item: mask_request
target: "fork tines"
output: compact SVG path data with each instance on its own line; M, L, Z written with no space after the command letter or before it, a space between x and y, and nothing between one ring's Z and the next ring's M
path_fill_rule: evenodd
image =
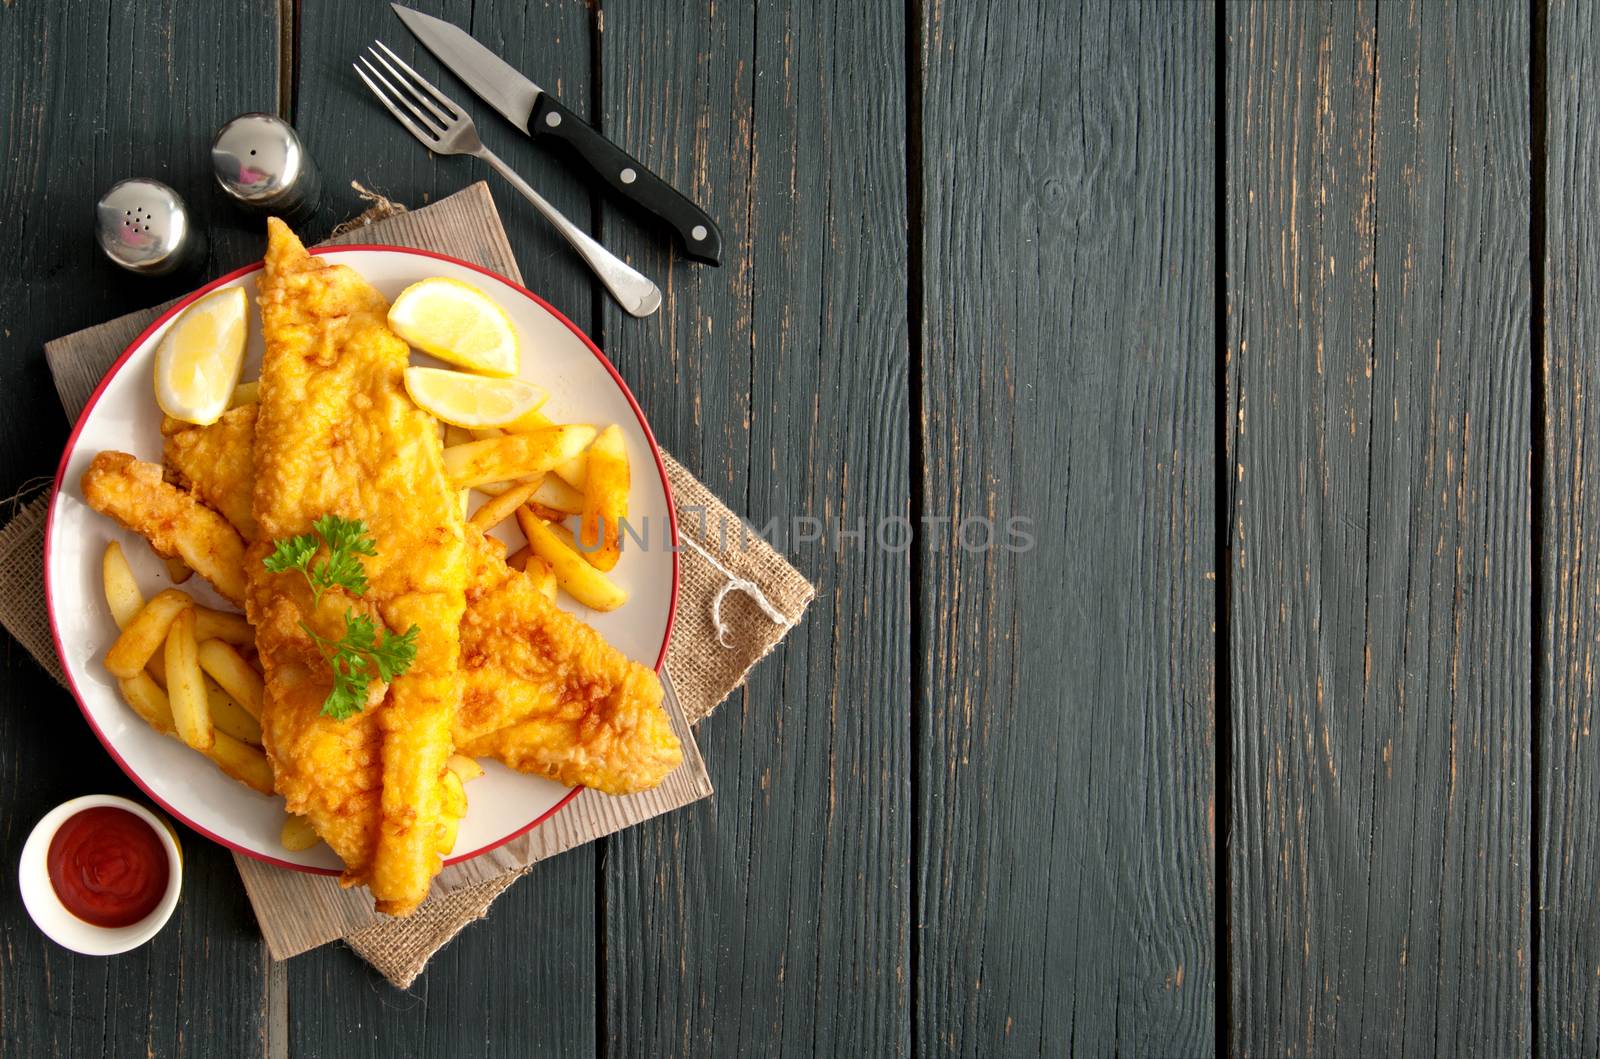
M443 138L463 127L471 127L471 120L457 104L414 70L381 41L377 41L352 64L359 77L393 116L427 146L436 150Z

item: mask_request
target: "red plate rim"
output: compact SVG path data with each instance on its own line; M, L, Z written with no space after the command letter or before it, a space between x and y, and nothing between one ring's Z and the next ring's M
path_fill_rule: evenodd
M444 254L415 248L370 244L352 244L310 249L313 256L358 251L405 254L448 262L492 278L518 292L552 315L579 339L614 380L630 406L650 446L666 500L672 536L672 583L668 618L655 668L661 674L670 642L679 591L679 539L674 498L660 448L639 403L613 364L586 334L549 302L520 284L479 265ZM47 516L43 557L46 602L53 644L59 657L64 657L54 601L50 559L53 524L67 468L81 433L107 386L139 347L166 322L205 294L263 268L263 263L258 261L223 275L186 296L165 310L126 347L102 378L81 411L69 435L54 478L52 499ZM92 717L68 666L63 666L69 689L95 736L128 778L152 801L191 830L235 852L281 868L310 874L339 875L341 870L297 864L247 848L201 827L151 790L119 754ZM556 804L523 827L476 850L448 858L443 863L448 866L482 855L521 837L567 806L584 788L574 787Z

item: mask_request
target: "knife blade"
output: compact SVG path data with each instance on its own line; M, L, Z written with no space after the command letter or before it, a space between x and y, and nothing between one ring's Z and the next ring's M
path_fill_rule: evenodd
M391 7L422 44L477 95L535 141L548 140L561 143L585 163L617 196L665 221L677 233L687 258L719 266L722 233L711 217L681 193L562 104L459 27L392 2Z

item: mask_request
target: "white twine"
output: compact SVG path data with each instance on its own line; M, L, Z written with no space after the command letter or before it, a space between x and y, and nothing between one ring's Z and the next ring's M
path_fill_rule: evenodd
M47 477L35 477L24 481L12 495L0 500L0 514L7 522L26 504L32 501L36 496L54 483L54 479Z
M711 605L711 616L719 644L726 649L732 649L735 645L728 639L729 627L722 619L721 608L724 600L732 591L741 591L753 600L770 620L786 629L792 625L789 619L770 602L757 584L734 574L688 535L680 533L680 539L692 547L728 580L714 596Z

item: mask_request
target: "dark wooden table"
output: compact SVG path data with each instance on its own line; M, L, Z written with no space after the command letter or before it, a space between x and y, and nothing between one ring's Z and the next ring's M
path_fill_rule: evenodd
M465 26L710 208L727 235L723 268L696 267L478 104L485 140L667 290L661 314L634 322L609 302L544 223L495 183L528 282L597 338L640 398L663 442L755 524L802 515L852 526L900 516L927 528L910 549L796 540L787 550L820 589L809 618L700 732L716 799L543 864L399 993L338 944L277 966L267 959L227 856L194 837L181 912L152 945L115 960L78 959L42 939L22 913L11 871L30 824L58 800L95 790L130 791L63 693L7 638L0 642L0 1043L6 1055L792 1055L1600 1055L1600 751L1593 733L1600 632L1600 376L1600 139L1591 105L1600 77L1600 22L1580 0L1404 3L723 2L452 0L421 5ZM153 174L186 192L213 234L212 274L257 256L262 231L211 191L204 148L218 123L247 109L291 116L335 189L310 235L359 209L349 179L419 204L485 175L471 160L431 158L364 95L346 64L374 36L417 52L383 3L288 0L183 7L132 0L0 1L0 496L52 471L66 432L40 352L46 339L181 292L196 280L135 280L100 260L90 238L91 202L119 177ZM1029 518L1031 551L952 545L948 520Z

